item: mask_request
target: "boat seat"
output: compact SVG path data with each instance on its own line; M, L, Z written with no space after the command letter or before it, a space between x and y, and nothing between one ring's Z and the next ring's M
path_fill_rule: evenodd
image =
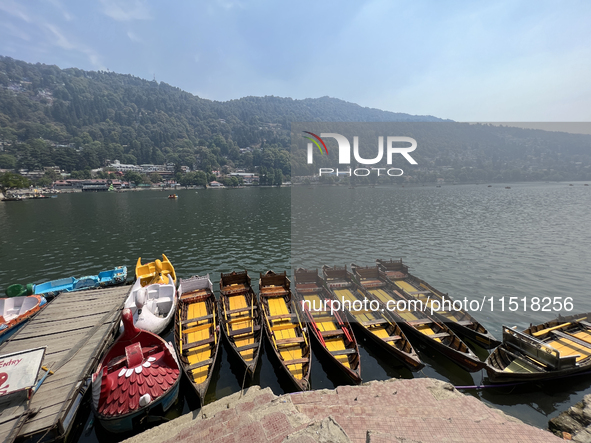
M285 345L298 343L302 343L305 341L303 337L292 337L294 338L278 339L274 342L279 346L280 345Z
M189 350L192 349L209 344L214 343L215 339L213 336L206 339L195 342L192 342L182 346L183 352L184 353Z
M337 336L342 335L344 335L344 333L342 329L334 329L336 330L322 331L321 330L321 334L324 338Z
M432 320L428 319L418 319L414 320L411 320L407 321L408 324L412 326L418 326L427 324L432 323Z
M271 321L280 320L287 320L291 319L292 320L296 320L296 315L294 314L283 314L279 315L275 315L266 317Z
M237 330L234 330L229 333L229 336L232 337L238 335L252 333L259 330L260 326L258 325L253 326L255 327L249 327Z
M377 326L378 325L390 323L387 320L383 319L376 319L374 320L365 322L361 322L361 325L365 327Z
M309 358L302 358L298 359L289 360L282 362L286 365L289 365L304 364L309 362Z
M157 303L159 313L163 315L167 315L170 311L171 310L173 305L173 301L171 297L160 297L154 301Z
M155 315L158 316L159 314L159 309L157 304L154 299L149 299L145 302L143 310L144 308L147 309Z
M211 358L200 362L198 362L187 367L187 371L192 371L192 370L200 368L204 366L211 365L213 362L213 358L212 360Z
M185 329L182 332L183 335L189 334L200 331L208 329L213 327L216 325L213 323L211 323L207 322L209 323L204 323L196 326L192 326Z
M239 323L247 322L251 322L252 320L252 319L249 315L248 317L244 316L242 317L232 318L225 321L227 325L228 324Z
M28 310L34 307L38 304L38 300L36 298L32 297L26 297L23 301L21 307L21 312L24 312L23 309Z
M585 328L590 329L591 329L591 323L582 320L578 322L580 324L584 326Z
M570 334L554 330L556 331L552 331L552 334L556 336L564 339L569 340L581 346L586 348L591 349L591 343L589 343L574 336Z
M260 346L260 342L256 342L254 343L242 346L236 348L236 351L240 352L251 349L254 349Z
M454 322L457 324L463 326L469 326L473 325L473 322L468 320L463 320L465 321L460 321Z
M282 324L277 326L273 326L271 327L271 331L275 332L290 329L294 329L299 327L300 326L296 323L285 323L287 324Z
M434 339L437 338L444 338L450 336L450 334L448 333L438 333L436 334L429 335L427 336Z
M242 312L249 312L253 311L252 307L250 307L246 306L246 307L239 308L225 311L225 314L229 315ZM256 310L259 308L256 306L254 306L254 310Z
M195 323L201 321L211 319L213 318L213 314L206 315L206 316L190 319L189 319L182 321L182 325L186 325L191 323Z
M357 351L354 349L343 349L345 350L330 351L331 355L336 356L342 355L346 355L355 354Z
M401 339L401 336L397 335L392 336L381 339L386 342L392 341L396 341Z

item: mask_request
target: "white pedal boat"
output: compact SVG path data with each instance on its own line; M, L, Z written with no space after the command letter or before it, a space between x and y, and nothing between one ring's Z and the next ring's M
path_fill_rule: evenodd
M165 276L169 279L167 284L152 284L142 287L140 279L136 280L125 303L124 308L128 308L132 311L133 321L136 327L159 335L168 325L174 317L175 309L178 301L176 288L173 279L169 276ZM121 324L120 331L123 332L123 324Z

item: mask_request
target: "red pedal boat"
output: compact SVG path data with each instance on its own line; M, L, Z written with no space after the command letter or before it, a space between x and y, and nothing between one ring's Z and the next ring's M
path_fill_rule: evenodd
M93 402L93 409L103 427L109 431L117 433L132 430L148 415L163 415L175 402L178 396L180 377L179 366L172 346L156 335L139 329L134 325L131 310L124 309L122 315L124 331L107 353L92 378Z

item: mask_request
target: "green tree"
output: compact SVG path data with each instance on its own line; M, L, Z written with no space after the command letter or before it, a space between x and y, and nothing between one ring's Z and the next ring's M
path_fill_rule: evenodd
M154 172L154 173L149 174L148 179L149 179L151 183L157 183L162 182L162 180L161 176L157 173Z
M125 181L127 181L131 183L134 183L136 186L142 183L143 179L142 175L136 172L132 171L127 171L124 176Z
M16 166L17 161L15 156L8 154L4 154L0 155L0 169L14 169Z
M283 182L283 175L281 169L275 169L274 180L273 184L277 186L281 186Z
M7 189L14 188L28 188L30 185L30 181L26 178L18 174L10 172L5 172L7 173L0 174L0 187L3 191Z

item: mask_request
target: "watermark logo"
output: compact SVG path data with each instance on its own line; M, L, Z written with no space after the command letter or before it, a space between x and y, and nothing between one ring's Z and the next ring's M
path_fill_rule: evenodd
M392 165L392 159L395 154L400 154L412 165L418 164L410 154L417 148L417 143L414 138L402 136L386 136L386 149L384 149L384 136L378 136L378 152L376 157L367 159L361 156L359 146L359 136L353 136L353 156L356 162L363 165L376 165L382 161L385 153L387 165ZM313 159L314 145L316 145L320 151L321 155L328 154L328 150L323 139L327 137L333 138L337 141L338 147L338 159L340 165L351 165L351 145L347 137L337 133L321 133L320 136L308 131L302 131L314 137L303 136L311 142L307 144L307 164L313 164ZM402 169L398 168L359 168L353 170L350 168L344 171L332 168L319 168L319 175L328 174L366 176L376 170L379 177L381 171L386 171L387 175L394 176L404 175ZM411 146L400 146L400 144L408 144Z
M317 141L309 137L305 136L303 137L313 142L317 146L321 153L322 155L325 152L328 157L328 151L326 145L322 139L317 135L311 132L305 131L303 131L303 132L311 135L317 139L322 145L323 146L325 151L322 150L320 146ZM309 142L308 145L308 164L311 164L312 150L312 146Z

